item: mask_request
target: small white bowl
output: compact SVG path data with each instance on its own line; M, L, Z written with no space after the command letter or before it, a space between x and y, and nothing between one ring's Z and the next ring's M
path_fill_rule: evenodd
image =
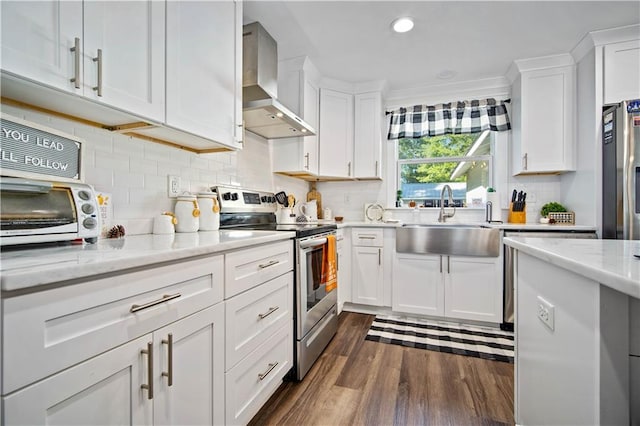
M549 218L545 217L541 217L539 220L540 223L543 224L548 224L549 222Z

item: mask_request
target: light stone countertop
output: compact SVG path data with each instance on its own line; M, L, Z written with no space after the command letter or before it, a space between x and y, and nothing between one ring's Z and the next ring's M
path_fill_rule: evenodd
M147 266L160 263L169 262L261 244L291 239L295 237L295 232L233 230L190 233L180 233L165 235L135 235L116 240L104 239L95 244L64 245L21 249L13 249L3 248L0 258L0 287L2 291L12 291L64 281L87 278L98 275L121 272L127 269Z
M564 232L568 231L585 232L596 232L596 226L570 225L548 224L525 224L474 222L452 222L438 223L439 222L428 223L416 223L416 225L442 226L469 225L476 225L484 227L501 229L509 231L521 230L526 231ZM346 221L337 224L338 229L354 227L367 227L390 228L402 227L404 225L411 225L414 223L408 222L400 222L396 223L380 222Z
M504 239L505 244L530 255L609 287L632 297L640 299L640 259L632 255L636 254L640 255L640 241L618 240L599 240L514 237Z

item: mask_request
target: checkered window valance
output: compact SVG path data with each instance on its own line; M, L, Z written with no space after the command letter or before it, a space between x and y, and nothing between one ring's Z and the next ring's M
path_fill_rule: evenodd
M402 108L386 113L391 116L389 127L388 139L392 140L406 138L418 138L428 136L436 136L446 134L456 134L477 133L485 130L504 131L511 129L509 118L507 113L506 104L509 100L499 102L492 98L482 100L461 101L431 106L419 105L407 108Z

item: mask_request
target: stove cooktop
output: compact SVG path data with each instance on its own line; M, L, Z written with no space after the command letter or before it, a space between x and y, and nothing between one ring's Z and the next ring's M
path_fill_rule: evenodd
M296 232L296 237L301 238L333 231L337 229L336 224L287 224L268 223L264 224L249 224L237 225L221 226L221 229L245 229L258 230L281 231L285 231Z

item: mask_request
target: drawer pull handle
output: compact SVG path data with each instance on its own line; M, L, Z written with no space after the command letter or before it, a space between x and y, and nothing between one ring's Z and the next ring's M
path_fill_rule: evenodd
M165 302L181 297L180 293L169 295L163 295L161 299L149 302L145 304L139 305L135 304L131 306L130 311L132 313L134 313Z
M168 378L168 386L172 386L173 382L173 338L172 333L168 333L167 339L161 339L162 344L166 344L168 347L168 371L166 372L163 371L161 375Z
M266 313L262 314L258 314L258 318L263 319L267 317L279 309L279 307L277 306L275 307L270 307L268 311Z
M268 376L273 369L278 365L278 362L274 362L276 363L272 363L268 364L268 369L263 373L259 373L258 376L260 381L261 381Z
M259 267L260 269L264 269L270 267L279 263L281 262L278 260L273 260L265 264L260 264Z
M141 350L141 353L147 355L148 384L142 384L140 388L148 390L148 398L149 400L153 399L154 391L153 378L154 380L153 373L153 342L148 342L146 350Z
M371 236L361 235L357 238L362 239L370 239L368 240L376 239L376 237L375 236Z

